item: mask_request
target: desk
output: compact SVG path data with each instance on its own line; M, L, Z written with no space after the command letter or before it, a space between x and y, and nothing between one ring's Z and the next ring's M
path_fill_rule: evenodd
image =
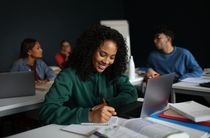
M65 126L59 125L51 124L53 125L49 125L35 129L21 133L7 137L10 138L86 138L86 137L72 133L60 130L60 129Z
M173 83L172 89L173 87L172 94L172 98L171 96L172 103L175 103L176 101L176 93L188 94L190 95L205 96L203 97L207 96L210 97L210 88L202 87L198 85L200 84L196 83L184 82L179 82L174 84ZM210 81L210 76L209 79Z
M12 98L8 98L0 99L0 117L1 117L17 113L28 111L36 109L40 107L42 102L44 101L44 97L46 92L44 92L36 90L36 94L33 96L18 97Z
M1 117L18 113L32 110L37 109L39 108L44 100L45 95L46 93L49 89L53 83L53 81L52 81L47 82L47 83L36 86L36 91L34 96L28 96L20 97L8 98L0 99L0 117Z
M49 125L35 129L21 133L7 137L10 138L44 138L78 138L85 138L85 136L80 135L64 131L60 130L63 126L64 127L66 126L52 124L50 125ZM146 118L149 120L160 123L161 124L167 125L178 129L186 131L186 132L192 136L192 138L200 138L200 137L204 138L208 138L209 134L201 131L185 127L163 121L161 121L156 119L150 118Z
M33 110L39 108L44 100L45 95L47 91L51 86L53 83L53 81L48 82L37 87L36 91L34 96L28 96L20 97L8 98L0 99L0 117L1 117L18 113Z
M44 100L45 95L46 93L53 83L54 82L49 82L49 83L37 87L36 94L33 96L26 96L22 97L8 98L0 99L0 117L1 117L18 113L33 110L39 108ZM140 85L143 79L144 78L139 77L131 81L132 84L135 85Z

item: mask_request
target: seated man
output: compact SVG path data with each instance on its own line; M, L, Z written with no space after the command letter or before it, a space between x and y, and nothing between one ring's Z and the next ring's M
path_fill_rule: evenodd
M174 36L173 32L164 27L158 29L155 34L154 39L154 43L158 51L154 51L150 53L148 60L148 64L149 68L147 72L147 76L148 78L152 77L156 77L163 74L173 73L173 71L176 75L176 81L179 81L188 77L200 77L202 74L202 70L198 63L196 61L192 54L186 49L178 47L172 45L174 37Z

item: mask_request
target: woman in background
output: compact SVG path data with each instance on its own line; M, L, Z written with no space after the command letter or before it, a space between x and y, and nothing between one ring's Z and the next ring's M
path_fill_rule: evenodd
M72 51L72 49L69 41L67 40L62 40L60 43L60 50L57 54L56 52L55 58L56 64L62 69L63 69L68 60L70 55Z
M12 72L27 71L34 71L35 78L36 84L42 83L46 82L50 80L54 80L55 76L54 72L51 70L41 58L42 58L43 51L38 40L30 38L29 38L22 40L20 51L19 58L13 65L10 71Z
M69 124L85 122L107 122L112 116L117 114L115 108L119 107L123 107L123 105L135 102L137 99L137 92L134 86L129 81L128 77L122 73L126 71L127 55L127 50L124 38L118 31L102 25L96 25L84 32L79 38L72 54L69 59L68 67L59 73L52 86L46 96L42 107L40 111L40 119L47 124L53 123L60 124Z

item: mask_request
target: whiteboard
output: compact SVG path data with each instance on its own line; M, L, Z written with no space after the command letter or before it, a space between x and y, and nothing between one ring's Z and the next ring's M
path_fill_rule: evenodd
M123 36L126 42L127 47L128 51L128 59L131 55L130 42L129 28L129 24L127 20L101 20L100 23L101 24L112 28L115 29L120 32Z

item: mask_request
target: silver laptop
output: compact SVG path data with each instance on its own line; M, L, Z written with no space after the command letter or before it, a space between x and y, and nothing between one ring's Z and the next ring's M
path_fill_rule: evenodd
M34 73L32 72L8 72L4 73L0 73L0 98L8 98L13 97L26 96L30 96L35 95Z
M172 85L174 80L175 74L173 73L169 74L159 76L161 77L156 78L152 78L148 80L146 89L144 99L143 105L141 110L141 114L140 117L145 117L149 116L154 113L162 110L167 106L170 94L172 90Z

